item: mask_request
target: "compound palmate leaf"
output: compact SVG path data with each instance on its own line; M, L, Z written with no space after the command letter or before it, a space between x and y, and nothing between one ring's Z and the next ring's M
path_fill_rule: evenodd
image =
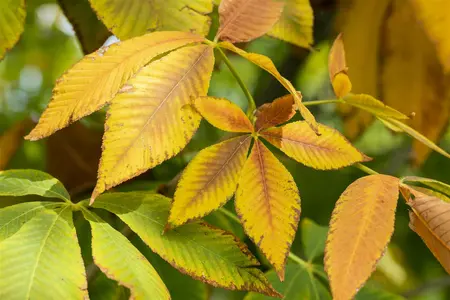
M370 159L350 144L339 132L334 129L318 123L321 135L317 136L307 123L303 121L298 121L279 127L268 129L261 132L262 137L281 150L290 157L307 166L319 169L335 169L350 165L357 162L366 161Z
M252 136L244 135L211 146L199 152L186 168L183 173L178 184L170 214L169 222L171 226L181 225L189 220L201 217L225 204L234 193L236 189L240 173L246 159Z
M284 280L284 269L289 251L296 232L300 215L300 196L296 185L290 173L264 145L261 141L256 140L250 155L243 168L236 195L235 203L237 212L245 230L248 235L262 251L274 267L280 279Z
M105 190L142 173L179 153L187 144L199 126L201 116L189 106L191 99L207 94L214 62L213 48L205 45L195 45L174 51L143 68L136 76L127 83L126 87L112 102L106 122L103 143L103 150L99 168L97 185L92 195L92 199Z
M5 53L15 45L24 29L24 23L26 14L25 7L25 0L10 0L6 1L1 1L0 4L0 60L5 54Z
M43 210L33 217L14 234L4 240L0 244L0 264L1 268L0 277L0 298L5 299L82 299L88 297L87 286L84 266L73 223L70 206L63 204L61 208L47 209ZM6 216L11 220L16 217L10 218L11 214ZM49 288L48 283L55 283ZM2 220L5 213L2 209Z
M279 19L285 5L284 0L222 0L219 7L220 21L220 26L217 36L222 40L226 40L233 43L250 41L267 33Z
M179 32L156 32L105 47L101 48L96 52L86 56L69 70L58 80L54 89L52 99L40 119L38 124L26 138L30 140L37 140L48 136L56 131L65 127L71 123L99 109L112 100L127 81L153 59L159 55L190 43L201 42L203 38L192 34Z
M383 254L393 232L396 206L399 192L399 179L390 176L377 174L363 177L352 183L343 193L337 202L332 215L325 251L325 267L330 280L333 299L340 300L346 300L351 299L368 278L373 271L377 262Z
M160 30L181 31L190 32L204 36L208 33L211 21L207 14L211 13L213 8L213 4L211 0L148 0L144 1L140 0L89 0L93 8L99 17L104 23L115 35L121 39L128 39L134 37L153 31Z
M132 299L156 299L161 300L170 298L169 292L158 274L143 255L131 244L129 240L94 213L84 209L83 214L90 224L92 229L92 253L95 264L110 278L116 280L122 285L130 289Z
M100 196L92 206L99 208L103 208L117 214L150 248L173 266L182 272L187 274L194 278L210 284L216 286L234 290L246 290L260 292L272 296L280 296L271 286L260 270L255 267L259 264L244 244L239 241L231 234L222 230L208 226L203 223L194 222L169 231L162 235L168 217L170 205L170 199L160 195L140 192L130 193L111 193Z

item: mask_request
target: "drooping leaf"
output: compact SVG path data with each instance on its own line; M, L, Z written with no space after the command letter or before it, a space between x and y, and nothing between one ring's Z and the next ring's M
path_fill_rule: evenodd
M121 93L113 100L109 110L109 115L106 121L103 142L103 150L99 168L97 184L92 196L92 200L102 192L150 169L179 153L187 144L199 126L200 116L188 105L192 97L206 96L214 63L214 57L212 48L205 45L198 45L177 50L143 68L134 78L127 83L127 89Z
M82 299L88 296L84 265L72 220L72 213L69 205L64 205L63 207L55 210L45 209L35 216L14 234L0 243L0 264L1 268L0 277L0 289L2 298L9 299ZM50 289L48 283L54 283Z
M240 242L231 234L219 229L208 226L203 223L194 222L169 231L162 235L163 230L169 214L170 200L160 195L137 192L132 193L111 193L103 195L94 202L93 207L106 209L118 215L150 248L173 266L182 272L194 278L212 285L233 290L246 290L259 292L274 296L280 296L271 286L261 271L254 267L259 263L251 254L244 244Z
M343 41L342 34L339 34L335 40L330 50L329 56L329 60L328 64L330 80L332 84L334 92L338 98L341 98L348 94L352 89L352 84L347 73L348 69L346 59L344 45Z
M213 8L213 4L211 0L149 0L145 1L137 0L89 0L93 8L99 17L104 23L119 39L123 40L142 35L154 31L184 31L204 36L208 34L211 21L207 14L211 13Z
M352 94L348 95L342 99L345 103L364 110L369 112L374 115L380 117L391 118L400 120L404 120L409 119L406 115L386 105L382 102L369 95L363 94Z
M407 183L417 183L422 184L444 194L449 197L450 197L450 185L434 179L427 178L415 176L409 176L401 178L401 181Z
M122 88L126 82L157 56L190 43L201 42L203 38L191 34L178 32L156 32L105 47L101 48L96 52L86 56L62 76L57 82L53 92L53 97L40 119L38 124L26 138L30 140L37 140L48 136L71 123L99 109L109 102L121 91L126 91L126 87Z
M257 109L255 114L256 120L255 125L255 129L258 131L279 125L288 121L295 115L295 104L294 99L292 95L288 94L288 95L275 99L272 103L268 103L264 104Z
M322 134L318 137L308 125L305 121L298 121L279 127L266 130L261 133L262 137L281 150L290 157L307 166L322 170L335 169L350 165L357 162L366 161L370 159L351 145L339 132L332 128L319 124L319 130Z
M130 242L125 236L116 230L94 213L84 209L83 214L90 224L92 229L92 254L95 263L108 277L117 281L122 285L130 289L132 299L170 299L170 295L165 285L151 264L147 260Z
M24 29L24 25L26 13L25 6L25 0L11 0L9 1L1 1L0 6L0 59L2 59L6 52L14 46L18 40Z
M361 178L352 183L343 193L337 202L330 223L330 230L328 235L325 253L325 266L330 282L333 298L337 300L345 299L351 299L372 273L378 261L381 257L391 237L394 227L395 211L398 197L399 179L390 176L377 174Z
M168 222L172 226L178 226L185 223L190 220L202 217L226 203L234 193L236 189L240 173L246 160L252 136L246 135L230 139L202 150L197 155L184 170L177 187Z
M200 97L194 100L195 107L206 120L214 126L222 130L232 132L253 132L253 126L248 118L242 110L235 104L228 100L223 98L205 97Z
M328 229L327 227L318 225L309 219L303 219L301 225L302 243L304 248L304 252L306 257L309 261L312 261L323 254L325 249L325 245L327 237Z
M220 42L219 46L227 49L234 52L255 64L269 73L273 76L290 92L294 99L298 109L303 117L308 123L317 134L318 132L318 126L316 121L314 117L311 113L302 102L302 98L301 93L296 90L290 81L285 78L280 74L271 60L271 59L266 56L260 54L254 53L249 53L243 50L236 47L232 44L228 42Z
M55 178L41 171L33 170L8 170L6 171L0 171L0 196L14 196L37 195L49 198L57 198L69 201L70 196L62 184Z
M274 267L282 282L284 278L284 269L291 245L295 235L300 215L300 198L297 187L290 173L264 145L261 141L256 140L250 155L243 168L239 182L235 200L236 210L247 234L262 251L269 261Z
M21 145L23 140L23 136L30 125L31 121L27 119L14 125L10 128L0 135L0 171L6 168L9 162Z
M226 40L233 43L250 41L267 33L280 18L284 8L285 4L284 0L222 0L219 6L220 24L217 36L222 40Z
M97 16L92 9L88 0L79 0L75 1L69 0L58 0L59 3L64 13L73 26L79 40L81 46L85 54L91 53L101 47L108 37L112 35L101 21L98 20Z
M286 5L279 20L268 33L269 35L288 42L301 47L308 48L313 44L313 29L314 17L312 8L309 0L286 0Z

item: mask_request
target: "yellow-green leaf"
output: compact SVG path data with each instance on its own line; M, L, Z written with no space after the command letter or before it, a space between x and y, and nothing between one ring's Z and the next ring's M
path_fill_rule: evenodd
M253 132L253 126L243 111L235 104L228 100L223 98L205 97L200 97L194 100L195 107L206 120L214 126L222 130L232 132Z
M140 192L130 193L111 193L103 195L96 200L93 206L106 209L116 214L156 253L180 271L194 278L215 286L235 290L246 290L259 292L272 296L280 296L271 286L260 270L255 267L259 264L244 244L231 234L222 230L197 222L190 223L162 234L169 213L170 199L160 195Z
M394 177L379 174L366 176L355 181L344 191L337 202L332 215L325 253L325 266L330 282L333 298L337 300L347 300L352 298L369 277L375 268L376 264L383 254L393 232L396 206L399 192L399 180Z
M188 105L193 97L206 96L214 63L214 57L212 48L205 45L197 45L177 50L153 62L144 68L132 79L127 84L127 88L114 99L109 109L109 114L106 121L103 142L103 150L98 173L98 181L92 196L92 200L104 191L142 173L179 153L187 144L197 129L200 122L200 115Z
M208 34L211 22L210 17L206 15L211 13L213 8L212 0L106 0L89 0L93 8L99 17L110 30L120 39L127 39L145 34L149 32L166 30L169 31L184 31L204 36Z
M0 277L0 293L3 299L83 299L88 297L86 277L81 253L72 219L72 212L68 204L54 210L46 209L37 214L14 234L0 243L0 264L1 268ZM50 288L48 283L54 283Z
M255 128L257 131L279 125L288 121L295 115L295 104L293 96L290 94L276 99L273 102L264 104L257 109L255 114L256 120L255 124Z
M279 20L272 28L268 34L272 36L288 42L301 47L309 48L313 42L313 29L314 17L312 8L309 0L286 0L286 5Z
M203 41L203 38L192 34L179 32L156 32L105 47L101 48L96 52L86 56L62 76L57 82L53 92L53 96L47 108L42 115L38 124L26 138L30 140L37 140L48 136L56 131L65 127L71 123L99 109L109 102L121 91L126 91L126 86L122 88L128 80L137 73L154 58L164 53L191 43Z
M269 261L274 267L280 279L284 280L284 268L297 228L300 215L300 198L297 187L290 173L266 147L260 141L256 140L250 155L243 168L239 182L235 200L236 210L247 234L262 251Z
M165 285L153 267L141 253L130 242L124 235L116 230L94 213L84 209L83 214L90 224L92 229L92 254L95 264L110 278L117 281L122 285L130 289L132 299L156 299L161 300L166 299L170 299L170 295Z
M172 226L178 226L190 220L202 217L226 203L235 192L241 170L246 160L252 136L246 135L231 139L209 147L200 151L184 170L177 187L168 222Z
M290 92L294 99L298 109L303 117L308 123L317 134L318 132L318 126L316 121L314 117L308 109L304 105L302 102L302 98L301 93L296 90L290 81L285 78L279 73L271 59L266 56L260 54L254 53L249 53L243 50L236 47L232 44L228 42L220 42L219 46L227 49L234 52L255 64L269 73L273 76Z
M322 170L335 169L348 166L354 163L370 160L370 159L354 147L336 130L325 125L319 124L319 130L322 134L318 137L305 121L299 121L287 124L281 127L273 128L261 132L261 136L272 144L297 161L307 166Z
M401 178L401 181L407 183L417 183L422 184L444 194L449 197L450 197L450 185L434 179L427 178L415 176L409 176Z
M391 118L400 120L404 120L409 119L406 115L386 105L382 102L369 95L365 94L352 94L348 95L342 99L345 103L364 110L367 111L376 116L381 117Z
M2 59L6 52L14 46L18 40L24 29L24 25L26 13L25 8L25 0L9 0L7 1L1 1L0 4L0 59Z
M219 6L220 26L217 34L220 39L229 41L233 43L250 41L267 33L280 18L285 4L284 0L222 0Z

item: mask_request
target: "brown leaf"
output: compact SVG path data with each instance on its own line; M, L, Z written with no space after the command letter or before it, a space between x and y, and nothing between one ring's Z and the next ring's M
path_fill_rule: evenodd
M0 170L5 169L7 165L18 149L23 141L23 137L25 133L29 128L33 124L28 118L16 124L10 128L0 136Z
M257 131L279 125L288 121L295 115L295 102L293 96L289 94L282 97L275 99L272 103L268 103L264 104L257 109L256 114L256 120L255 127Z

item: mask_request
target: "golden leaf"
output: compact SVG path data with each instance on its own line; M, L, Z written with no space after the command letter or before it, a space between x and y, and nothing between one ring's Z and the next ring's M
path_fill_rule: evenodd
M244 135L214 145L200 151L184 170L177 187L172 205L168 222L172 226L178 226L190 220L202 217L226 203L236 190L239 177L243 166L246 160L252 136Z
M203 38L192 34L179 32L156 32L105 47L101 48L96 52L86 56L62 76L57 82L53 92L53 96L47 108L42 115L38 124L26 138L30 140L37 140L48 136L58 130L63 128L77 120L98 110L113 99L128 80L137 73L154 58L164 53L191 43L204 41Z
M300 199L297 187L290 173L260 141L256 140L250 155L243 168L239 182L235 200L236 210L247 234L263 252L275 269L280 279L284 280L284 269L289 251L297 229L300 213Z
M6 52L14 46L18 40L24 29L24 24L26 15L25 4L25 0L13 0L11 1L1 1L0 4L0 59L2 59Z
M222 0L219 6L220 24L217 36L222 40L226 40L233 43L250 41L267 33L280 18L285 4L284 0Z
M331 83L337 74L342 73L347 74L348 69L347 65L343 39L340 33L333 43L329 53L329 57L328 66L330 79Z
M244 113L237 105L228 100L223 98L205 97L198 97L194 102L195 107L206 120L214 126L222 130L232 132L253 132L253 126L246 115Z
M354 95L355 94L346 96L342 99L345 103L364 110L369 112L374 115L380 117L391 118L400 120L404 120L409 119L406 115L386 105L382 102L369 95L364 94L360 94Z
M197 45L179 49L153 62L144 68L132 79L127 84L127 89L113 99L105 125L105 132L103 140L103 151L98 174L98 182L91 199L95 199L99 194L108 189L144 172L179 153L187 144L197 129L200 121L200 116L189 105L191 98L206 96L214 63L213 49L205 45Z
M355 181L345 190L338 200L334 209L330 223L330 229L327 240L325 258L325 268L330 280L333 299L340 300L347 300L352 298L360 287L364 284L374 270L377 262L383 254L393 232L396 206L399 192L399 180L394 177L379 174L366 176Z
M294 99L292 95L288 94L288 95L275 99L273 102L264 104L256 110L256 118L255 127L256 131L262 130L268 128L279 125L288 121L295 115L295 104Z
M331 169L335 169L350 165L357 162L366 161L370 159L351 145L339 132L332 128L319 124L319 128L321 135L317 136L311 129L306 122L300 121L287 124L281 127L269 129L260 133L262 137L281 150L290 157L307 166L322 170Z

